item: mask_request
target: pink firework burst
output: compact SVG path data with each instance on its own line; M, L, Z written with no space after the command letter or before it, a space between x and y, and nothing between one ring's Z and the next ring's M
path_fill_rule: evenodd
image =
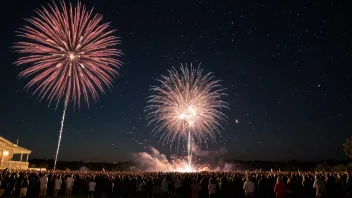
M26 86L26 88L37 86L34 92L40 96L40 100L46 98L49 102L49 106L53 99L57 101L56 107L62 98L65 98L65 105L70 100L79 105L81 100L82 94L86 103L89 105L89 94L94 100L98 99L98 91L104 93L104 86L111 87L114 78L118 75L117 71L122 63L117 59L121 54L120 50L114 48L119 42L118 38L113 35L114 30L109 30L109 23L101 23L103 17L99 14L92 15L93 10L87 10L85 6L78 2L76 8L70 3L68 7L63 0L58 7L54 2L48 5L48 9L43 7L42 10L36 10L37 16L25 20L30 22L18 31L18 36L26 38L24 40L13 45L17 52L24 55L15 62L16 66L26 64L31 65L20 73L18 77L33 77Z

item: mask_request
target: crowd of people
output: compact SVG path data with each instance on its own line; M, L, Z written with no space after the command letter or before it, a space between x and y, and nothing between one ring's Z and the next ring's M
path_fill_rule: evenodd
M204 198L209 197L240 198L244 197L263 198L313 198L317 197L326 198L345 198L352 197L352 179L349 173L340 173L326 172L322 173L302 172L197 172L193 173L159 172L95 172L91 171L85 172L56 171L52 172L22 171L14 171L4 170L1 175L0 182L0 197L47 197L63 196L86 197L90 198L99 197L107 198L134 197L145 197L150 198L165 197Z

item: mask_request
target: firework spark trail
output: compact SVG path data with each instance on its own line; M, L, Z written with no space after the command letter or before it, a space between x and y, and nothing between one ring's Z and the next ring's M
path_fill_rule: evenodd
M210 74L202 75L203 70L199 68L188 67L181 64L180 72L174 68L168 71L169 76L163 76L157 81L161 84L158 86L152 86L151 90L153 93L148 99L148 105L146 108L148 124L154 124L153 134L160 135L160 140L166 141L171 143L170 147L175 139L176 141L187 140L188 160L190 166L192 155L191 151L193 143L206 143L210 141L216 141L216 134L220 135L221 123L226 121L226 117L220 110L224 108L228 108L228 104L220 98L225 95L223 92L224 88L219 84L220 80L212 80L215 78Z
M116 30L109 30L109 23L105 23L101 24L102 16L98 14L93 15L93 9L89 10L79 2L75 7L70 3L67 7L65 1L60 1L60 7L53 3L48 5L48 9L43 7L42 10L36 10L37 16L25 20L30 23L17 31L19 37L25 38L25 41L21 41L15 44L14 49L19 53L24 55L15 62L16 65L30 64L31 66L23 70L18 77L33 77L26 86L27 89L36 86L33 94L37 93L42 101L45 97L49 104L56 100L56 109L61 99L65 98L65 103L61 125L57 151L55 157L55 167L60 146L66 111L69 102L72 101L75 107L76 103L80 107L81 97L89 106L89 96L95 101L99 98L98 91L104 93L104 86L111 88L113 80L118 74L117 70L119 69L122 63L116 58L122 55L120 51L114 47L121 42L113 34Z
M66 116L66 112L68 104L68 100L66 98L65 103L62 117L60 130L59 135L57 148L55 158L54 164L54 168L52 169L56 170L56 166L59 152L61 141L64 124L64 121Z
M191 166L192 162L192 141L191 136L191 132L189 129L188 134L188 143L187 147L188 151L188 165Z

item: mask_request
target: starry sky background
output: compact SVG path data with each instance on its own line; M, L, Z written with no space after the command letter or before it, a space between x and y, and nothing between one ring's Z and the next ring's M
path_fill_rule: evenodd
M229 96L223 99L230 104L231 110L225 112L228 116L228 122L217 144L210 145L209 149L227 148L228 152L225 158L248 160L308 160L345 159L342 144L346 137L351 136L352 126L352 83L351 76L352 14L350 1L281 1L277 0L263 1L254 0L222 1L199 0L195 1L140 1L118 0L82 0L90 9L93 5L96 12L103 14L105 22L111 21L111 26L117 30L116 35L121 37L122 43L119 47L124 53L122 60L125 64L120 71L121 76L116 79L112 91L101 97L100 101L87 108L84 104L80 109L73 109L72 104L68 109L59 158L65 160L104 161L111 162L131 159L129 153L146 151L146 146L154 146L162 152L168 155L177 153L175 149L170 150L170 146L163 146L150 133L152 128L146 125L144 109L149 86L156 84L155 79L172 67L184 63L200 64L206 72L214 72L215 77L222 80ZM9 47L19 39L13 32L27 23L22 19L35 15L34 10L50 1L40 0L33 1L21 0L10 0L1 8L0 49L1 54L0 81L0 134L14 142L19 138L19 144L33 151L32 157L43 158L54 158L63 105L56 110L45 102L39 102L32 94L32 90L22 90L28 80L18 80L16 76L23 68L12 64L19 56ZM181 150L177 155L186 155Z

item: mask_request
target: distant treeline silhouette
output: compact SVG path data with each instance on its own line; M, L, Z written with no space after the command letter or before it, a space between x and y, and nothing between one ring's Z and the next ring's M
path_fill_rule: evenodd
M131 161L113 163L101 162L93 162L73 161L58 161L57 164L57 169L62 170L74 170L87 169L97 171L105 170L108 171L127 171L131 170L131 168L135 167L135 164ZM29 167L32 168L41 168L52 169L54 166L54 159L35 159L35 158L29 160Z
M232 164L233 170L238 170L242 171L247 170L259 170L268 171L272 170L277 171L279 170L284 171L312 171L316 170L321 171L343 171L347 169L352 170L352 164L347 164L351 161L335 161L331 160L320 162L307 162L294 160L286 161L262 161L256 160L252 161L232 160L227 160L225 163ZM72 161L58 161L57 169L62 170L81 170L88 169L94 171L106 170L107 171L132 171L139 166L132 161L119 162L115 163L101 162L94 162ZM52 169L54 165L54 159L29 159L29 168L41 168Z

